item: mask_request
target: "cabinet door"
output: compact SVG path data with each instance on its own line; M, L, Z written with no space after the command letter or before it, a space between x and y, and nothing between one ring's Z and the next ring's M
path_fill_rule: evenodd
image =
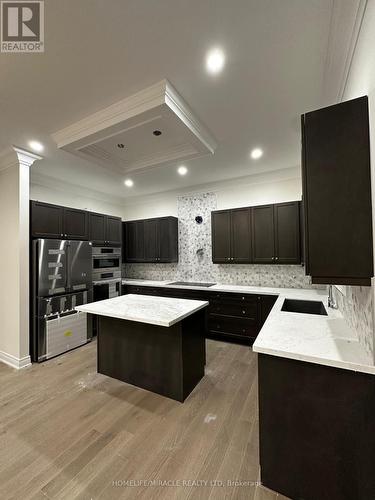
M242 209L231 210L231 229L232 233L231 256L231 261L237 263L250 263L252 258L251 243L251 224L250 209L246 208Z
M149 219L144 221L144 258L146 262L159 262L159 243L158 239L159 223L159 219Z
M231 210L227 210L223 211L212 212L211 216L212 232L212 259L214 263L231 263Z
M31 233L34 238L56 238L58 239L63 238L63 208L58 206L43 203L35 201L31 201Z
M307 247L308 270L316 283L335 284L369 284L373 273L372 219L371 198L369 127L367 96L308 113L303 116L303 186Z
M301 262L300 243L299 205L299 202L290 202L288 203L276 204L274 207L275 243L275 263L286 264L297 264Z
M106 244L112 246L121 246L122 240L121 234L122 226L121 219L117 217L106 216Z
M158 231L159 255L158 255L160 262L178 262L178 226L177 219L171 217L159 218Z
M65 238L81 240L88 240L89 238L88 215L86 211L70 208L64 208L64 227L63 232Z
M274 216L273 205L268 205L264 206L253 207L252 210L253 259L253 263L274 263L275 252L274 243Z
M140 220L141 221L132 221L124 223L125 227L125 262L144 262L144 221Z
M105 245L106 227L106 216L102 214L90 213L89 216L89 238L94 245Z

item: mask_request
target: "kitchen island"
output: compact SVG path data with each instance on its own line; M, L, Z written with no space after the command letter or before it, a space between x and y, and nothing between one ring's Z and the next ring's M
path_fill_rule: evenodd
M209 303L204 301L148 296L128 294L114 298L80 306L75 309L98 317L97 363L98 372L103 374L181 402L185 400L204 375L205 357L205 308Z

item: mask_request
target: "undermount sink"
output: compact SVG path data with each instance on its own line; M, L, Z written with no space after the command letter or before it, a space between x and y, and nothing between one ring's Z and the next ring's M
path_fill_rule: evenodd
M283 305L281 309L283 311L289 312L310 314L321 315L328 315L322 301L296 300L298 299L285 299Z
M210 287L216 284L216 283L195 282L190 282L178 281L176 282L168 283L171 285L189 286L204 287Z

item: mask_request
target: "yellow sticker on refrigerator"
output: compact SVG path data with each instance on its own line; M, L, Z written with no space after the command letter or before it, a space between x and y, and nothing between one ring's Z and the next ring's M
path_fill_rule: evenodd
M70 330L68 330L64 332L64 336L67 337L71 337L72 335L72 331Z

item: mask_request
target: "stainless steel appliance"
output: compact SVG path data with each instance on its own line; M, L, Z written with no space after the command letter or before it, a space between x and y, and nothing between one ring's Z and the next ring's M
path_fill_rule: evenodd
M92 247L92 276L93 282L99 282L105 280L121 279L121 248L115 247Z
M92 260L93 300L94 302L116 297L121 295L121 248L117 247L92 247ZM92 323L93 336L97 334L97 318L93 318Z
M50 358L86 343L92 338L92 329L88 322L86 315L75 311L75 306L87 303L92 301L92 271L91 264L92 254L90 242L84 241L46 239L37 239L32 242L33 277L32 310L32 359L39 362Z

